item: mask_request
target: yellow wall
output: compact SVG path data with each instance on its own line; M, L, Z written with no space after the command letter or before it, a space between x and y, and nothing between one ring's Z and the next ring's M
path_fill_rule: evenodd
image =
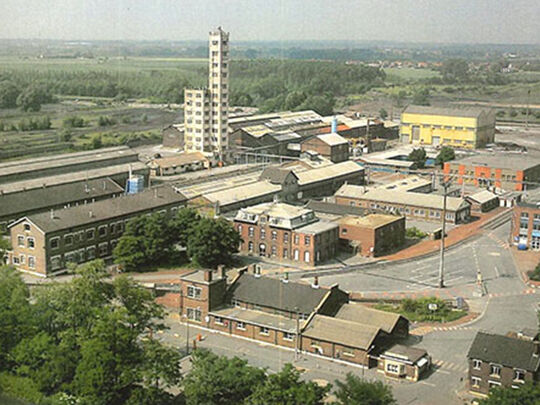
M477 139L477 118L434 115L403 113L401 117L400 136L403 141L403 135L409 135L409 142L423 144L432 145L432 136L440 136L440 145L444 144L464 148L474 148L485 144L485 139ZM419 140L412 141L412 126L419 126Z

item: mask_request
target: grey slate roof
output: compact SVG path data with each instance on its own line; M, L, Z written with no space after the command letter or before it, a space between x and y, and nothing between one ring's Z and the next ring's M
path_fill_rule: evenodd
M340 309L336 315L336 318L352 321L377 327L389 334L393 331L400 319L406 319L398 314L374 309L360 304L344 304Z
M354 215L361 216L366 215L374 210L368 210L364 208L356 206L352 206L342 205L334 203L314 200L310 200L305 207L314 211L328 214L341 215Z
M535 346L534 342L509 337L501 335L490 334L483 332L478 332L469 350L468 358L481 360L485 362L490 362L502 365L508 367L517 368L533 372L539 370L540 362L540 357L534 354Z
M152 189L148 189L136 194L123 196L111 199L104 200L93 203L55 211L52 219L49 212L32 215L26 217L44 232L53 232L69 228L81 226L113 218L131 215L135 215L139 213L171 204L178 203L183 203L187 200L184 195L174 191L173 187L167 186L163 186Z
M118 194L123 192L123 188L115 182L108 178L78 182L32 189L20 192L0 195L0 217L18 214L22 216L29 212L33 212L74 202L88 200Z
M244 273L237 280L230 288L231 298L237 300L262 306L269 307L291 312L295 312L297 307L300 313L309 314L313 312L315 308L330 290L323 288L314 288L307 284L292 282L285 283L278 279L266 277L256 277L252 274Z
M445 108L426 106L413 105L409 105L403 112L413 114L440 115L463 117L478 118L484 110L480 108Z

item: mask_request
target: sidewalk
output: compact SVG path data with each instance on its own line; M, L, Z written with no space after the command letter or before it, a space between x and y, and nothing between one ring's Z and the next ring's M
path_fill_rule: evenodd
M447 232L447 235L445 239L445 247L447 248L478 234L482 231L482 227L488 222L498 216L506 212L505 208L499 207L489 213L483 214L477 214L481 217L473 222L459 226ZM379 257L380 260L386 260L391 261L402 260L417 257L436 252L440 249L441 241L439 240L427 240L400 251L394 254Z

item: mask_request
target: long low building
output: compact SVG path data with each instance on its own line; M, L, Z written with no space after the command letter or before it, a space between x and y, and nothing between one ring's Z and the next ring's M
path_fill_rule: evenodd
M365 187L345 184L334 194L335 203L354 206L359 206L370 209L382 210L393 213L398 213L408 218L425 220L440 221L442 217L444 196L435 194L429 194L414 192L388 190L381 188L367 190ZM446 220L452 223L458 223L467 221L470 218L471 206L465 199L456 197L447 197L446 212Z
M148 185L149 169L144 163L138 161L131 163L109 166L81 171L32 179L17 181L8 183L0 184L0 194L16 193L46 187L51 187L64 184L84 182L90 180L105 179L109 178L124 187L131 171L131 175L142 175L145 179L145 185Z
M126 222L135 217L156 212L171 216L180 207L186 205L186 197L168 186L163 186L138 193L55 211L31 215L21 218L9 226L13 250L8 254L8 262L20 270L41 276L49 276L66 271L67 263L81 263L98 258L108 259L125 229Z
M120 185L110 179L91 180L80 182L57 185L49 187L45 185L42 187L9 194L0 193L0 231L6 230L8 224L14 222L21 217L51 210L56 210L84 204L91 203L105 199L117 197L123 194L124 190Z
M99 150L80 152L40 158L17 161L0 164L0 184L17 181L62 174L71 173L75 171L79 171L95 169L107 166L138 162L138 153L127 147L113 147Z

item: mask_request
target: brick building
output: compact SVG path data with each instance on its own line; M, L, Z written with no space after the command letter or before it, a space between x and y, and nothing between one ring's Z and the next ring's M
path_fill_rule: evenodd
M8 256L9 263L14 265L19 270L42 276L54 275L65 271L68 263L81 263L98 258L108 259L122 234L128 221L137 216L159 212L165 215L171 215L180 207L185 206L186 197L174 191L171 187L164 186L133 194L50 212L26 216L9 225L12 249Z
M349 159L349 145L348 141L337 133L331 133L329 134L318 135L307 139L301 142L301 152L312 151L317 153L335 163L343 162Z
M312 266L333 258L337 252L338 236L338 225L330 222L319 220L311 210L282 203L265 203L242 209L238 213L234 220L234 225L240 234L243 241L240 247L240 252L244 254L269 257L277 260L299 262Z
M481 396L487 396L491 388L501 386L507 388L511 387L517 389L526 382L540 382L540 343L537 338L527 339L478 332L468 352L468 386L471 393Z
M335 193L334 198L336 203L345 205L358 206L368 209L374 209L402 215L408 218L436 221L441 221L443 208L443 203L444 197L440 195L379 188L369 190L364 187L355 185L345 184ZM459 223L466 222L470 217L470 204L462 198L454 197L447 197L446 216L447 221L453 223Z
M405 217L401 216L380 214L370 214L365 216L347 216L339 220L339 238L342 245L349 247L363 256L379 256L403 245L405 241Z
M540 249L540 203L532 204L534 203L517 202L513 210L511 233L513 243L518 246L519 249L529 249L539 251Z
M243 269L227 284L225 274L221 271L215 276L208 270L194 272L181 277L180 311L183 320L229 335L285 347L342 361L370 367L378 366L379 358L384 362L383 354L390 349L397 351L395 344L408 336L409 322L400 315L376 310L356 304L348 304L349 295L336 285L329 287L320 286L316 277L312 284L288 281L287 275L281 279L262 276L255 265L252 274ZM417 380L426 367L424 363L430 360L426 353L422 356L416 356L412 363L407 357L398 358L394 353L393 364L403 365L399 374L393 376Z
M523 154L514 154L507 152L502 153L486 154L477 155L454 161L445 162L443 170L445 174L454 176L459 184L463 183L480 187L492 187L508 191L522 191L529 188L528 182L536 183L540 183L540 157Z

